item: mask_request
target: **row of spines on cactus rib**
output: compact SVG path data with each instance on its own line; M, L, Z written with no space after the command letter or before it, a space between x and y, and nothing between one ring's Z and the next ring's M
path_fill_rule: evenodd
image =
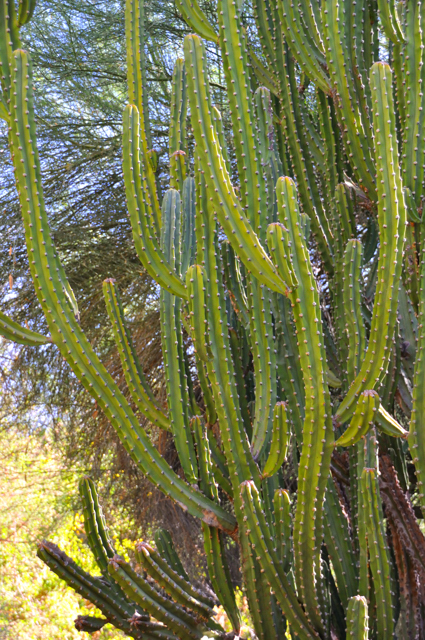
M28 55L18 50L15 54L14 83L17 92L11 105L16 116L11 129L11 140L16 178L19 189L31 269L36 285L36 293L45 312L52 338L78 377L108 416L120 435L127 450L148 474L151 480L194 514L216 524L224 517L223 526L230 531L235 528L234 518L218 505L210 502L180 479L163 460L140 427L127 401L96 355L76 320L67 289L67 283L63 268L56 256L48 230L48 224L42 194L40 168L35 143L35 127L31 109L32 93ZM22 109L22 100L27 99L31 108L27 111Z

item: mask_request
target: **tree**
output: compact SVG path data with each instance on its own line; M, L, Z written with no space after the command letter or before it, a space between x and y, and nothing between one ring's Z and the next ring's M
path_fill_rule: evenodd
M129 392L146 420L172 435L182 471L180 475L160 456L114 379L107 372L80 327L75 299L53 245L42 195L41 171L36 152L29 56L18 47L17 25L8 17L12 45L1 58L11 150L25 230L31 276L54 344L115 428L127 451L153 484L202 523L210 581L238 636L240 614L227 568L226 535L239 543L244 585L257 638L346 638L422 637L424 598L420 587L425 547L421 524L425 467L423 350L424 276L421 236L424 169L422 88L425 18L422 2L392 3L351 3L299 3L297 13L289 2L256 2L252 17L239 3L220 0L214 25L196 3L178 2L193 31L220 47L230 111L237 177L235 181L218 110L214 107L204 43L196 33L185 37L184 59L176 61L170 121L170 187L161 199L155 177L156 159L149 145L146 102L143 96L143 4L130 0L125 4L129 101L123 119L123 174L135 248L142 265L159 286L163 359L167 388L167 407L154 397L135 356L116 282L104 280L104 298ZM108 537L93 483L86 478L80 485L88 540L103 577L88 574L50 542L40 544L39 555L47 565L103 611L104 619L82 621L84 625L100 627L108 620L134 638L223 638L227 634L213 620L213 598L192 584L175 554L168 535L160 532L156 550L143 542L135 546L139 569L118 555ZM4 331L30 344L49 340L4 320ZM190 336L194 359L185 358L185 335ZM185 125L189 105L191 130Z

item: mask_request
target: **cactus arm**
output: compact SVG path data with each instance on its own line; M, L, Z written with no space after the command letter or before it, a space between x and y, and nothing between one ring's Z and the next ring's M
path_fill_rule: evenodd
M347 365L347 378L350 383L355 379L357 371L360 369L365 350L366 340L364 325L361 313L361 298L360 285L362 254L362 246L360 241L356 240L350 240L347 244L344 255L343 270L344 275L343 288L343 304L346 336L348 344Z
M163 460L145 433L141 430L128 403L111 377L101 363L75 319L73 310L66 295L63 295L63 280L58 259L54 251L49 233L42 192L40 169L35 142L35 126L32 116L32 92L29 80L28 57L23 51L16 51L14 64L16 94L12 106L16 115L11 132L14 166L25 230L31 274L36 284L36 292L46 317L52 338L78 378L104 411L116 429L127 451L146 473L150 480L196 516L206 520L212 525L223 526L232 532L236 524L234 518L219 506L214 504L181 480Z
M211 389L210 383L207 376L205 364L201 361L197 361L197 370L199 382L202 392L205 405L205 415L206 419L209 424L214 424L217 420L217 416L213 395Z
M31 19L33 15L36 5L37 0L20 0L19 5L18 25L20 27L28 23Z
M249 326L250 317L248 310L248 301L244 284L242 280L241 270L232 247L227 241L222 243L221 250L224 276L228 291L233 307L241 322L245 327Z
M55 545L49 542L45 541L38 545L37 555L52 571L62 579L79 594L94 604L113 624L133 637L140 638L138 633L133 636L128 620L134 613L135 609L134 604L131 605L117 597L116 593L108 582L92 576L82 569L70 558ZM149 620L149 617L143 609L136 609L142 620Z
M360 394L355 410L348 427L342 435L335 441L335 446L340 446L347 447L356 443L364 436L365 436L372 427L376 419L376 415L379 405L379 397L376 391L366 391Z
M282 489L277 489L274 495L273 503L274 509L275 528L276 536L276 546L275 550L283 564L284 571L287 573L291 567L292 549L291 524L291 504L288 492Z
M367 541L370 557L370 563L375 593L377 612L377 634L378 640L386 640L393 636L393 600L391 591L389 554L386 542L383 514L379 493L379 489L375 469L365 468L362 473L361 484L365 496Z
M242 201L245 205L248 219L254 231L261 239L260 203L264 200L263 183L259 178L259 170L255 140L250 106L251 102L249 97L250 86L246 56L246 45L235 3L230 0L219 0L217 9L218 13L220 32L220 38L226 82L235 139L235 149L240 179Z
M341 507L333 478L330 476L327 486L324 511L326 516L326 522L324 530L324 536L325 542L332 564L335 575L338 592L345 611L349 598L356 594L358 578L356 568L356 557L352 546L348 522Z
M218 37L213 27L210 23L206 15L202 10L196 0L176 0L176 5L184 19L193 31L206 40L216 42Z
M378 0L377 3L379 13L382 27L387 37L395 44L400 44L404 42L404 36L400 22L397 13L396 3L395 0Z
M275 295L274 302L274 311L276 326L276 339L278 376L287 402L289 416L297 442L302 443L302 431L303 427L305 399L304 394L304 387L301 366L299 361L297 343L294 326L292 318L292 312L289 299L282 296Z
M241 622L240 612L236 603L234 589L232 585L225 552L224 541L218 530L203 524L202 526L205 552L207 560L208 572L212 586L229 618L233 629L237 633L239 633Z
M321 573L320 545L323 533L323 502L330 462L333 434L329 393L325 378L325 367L326 359L323 337L320 327L320 301L312 274L312 269L304 238L302 234L295 185L290 178L280 178L277 187L277 193L280 221L288 230L288 245L291 249L291 253L288 257L292 262L299 286L291 295L298 341L298 347L305 388L305 415L302 438L302 449L298 477L298 498L294 527L295 572L300 597L317 629L321 627L319 606Z
M386 411L382 404L380 404L377 411L376 416L376 423L379 429L384 433L390 436L398 438L408 438L408 433L397 420Z
M87 538L90 548L103 575L108 576L108 562L116 553L114 549L107 533L103 514L93 482L88 478L82 478L79 484L79 492L83 507L84 523Z
M257 489L252 482L247 481L241 484L241 494L246 522L247 532L254 552L260 563L262 570L265 574L280 606L290 626L291 631L302 640L309 640L320 637L312 627L291 586L276 553L272 547L266 519L262 509Z
M222 152L226 167L230 167L230 161L228 153L227 145L224 132L223 119L221 113L217 108L218 107L212 106L212 112L213 120L218 141Z
M265 478L273 475L279 470L286 458L287 454L290 435L288 418L287 420L286 403L280 402L275 405L273 413L273 419L272 438L268 457L262 472L262 477Z
M192 586L187 577L183 577L179 572L175 571L172 567L157 550L145 543L138 543L136 546L136 556L139 562L146 562L146 566L155 566L157 570L166 575L168 580L176 585L182 591L191 596L192 600L198 601L204 605L203 611L211 615L214 605L214 600L206 596ZM168 539L167 544L172 541L168 533ZM164 530L160 530L163 536ZM149 568L148 573L151 573Z
M213 477L211 458L211 453L209 447L209 439L206 433L206 429L198 416L195 416L191 422L191 430L194 435L196 446L200 485L201 490L211 499L218 500L218 489Z
M181 624L186 631L191 628L198 626L198 622L189 610L186 610L174 601L168 598L162 589L157 588L143 576L133 569L131 565L118 555L115 555L110 561L108 567L109 573L114 579L118 578L117 582L127 586L123 590L129 598L132 589L137 595L134 599L137 603L137 598L141 601L146 597L146 605L145 610L161 622L165 622L167 615L171 615L171 620L178 625ZM172 631L172 626L168 623L166 623Z
M292 290L298 286L298 281L291 263L287 258L289 249L287 239L288 235L284 226L279 223L271 223L267 229L267 240L272 259L282 277Z
M378 217L380 232L380 252L378 266L378 282L375 294L374 310L368 347L361 369L336 413L336 417L342 422L348 419L353 411L355 399L363 390L372 389L379 384L386 372L390 354L389 346L392 342L397 310L398 289L400 282L402 262L398 257L402 255L405 235L406 212L399 170L394 111L392 96L391 69L384 63L375 63L371 70L371 85L373 100L376 160L378 178L377 183L379 200L378 205Z
M172 570L186 582L189 582L189 578L184 568L176 551L171 537L168 531L162 529L158 529L154 536L155 542L159 555Z
M415 200L411 191L408 187L404 187L403 191L404 193L407 214L408 220L411 223L422 224L422 219L418 212Z
M414 368L413 385L413 404L410 424L408 441L411 454L415 467L418 484L418 493L421 506L425 511L425 395L424 391L425 387L425 259L423 251L421 257L420 298L418 320L418 333L415 364Z
M112 578L118 583L129 598L147 611L157 620L163 623L182 640L200 640L202 633L197 628L196 620L179 605L178 605L161 593L147 582L143 577L138 574L122 559L116 556L109 562L109 571Z
M402 76L405 83L403 90L405 97L406 112L405 116L403 142L402 171L404 185L409 188L414 195L416 204L420 206L422 196L424 192L424 181L425 145L423 139L425 123L423 88L425 81L425 55L424 51L425 37L424 31L425 25L424 10L425 6L422 1L409 3L407 14L406 35L406 46Z
M116 552L107 533L105 521L94 484L89 478L81 478L79 485L79 492L83 507L84 525L88 543L92 553L101 572L104 577L110 584L112 590L116 592L118 598L126 602L127 598L118 585L109 579L108 564L109 560L114 557ZM131 607L131 602L127 604Z
M126 0L125 11L125 26L127 61L129 103L137 109L140 137L138 141L141 159L142 173L138 175L142 177L144 200L148 219L152 229L152 236L159 232L161 225L161 212L158 197L155 177L148 148L149 134L149 125L147 109L147 101L145 76L144 33L144 0Z
M178 57L175 64L172 82L172 95L170 111L171 117L170 122L169 145L170 167L170 187L179 191L183 186L184 181L186 177L185 156L185 142L187 107L187 102L184 60Z
M146 381L138 358L133 345L129 331L124 320L124 314L118 292L113 280L104 280L103 289L108 315L112 328L114 337L118 350L126 381L133 399L139 409L147 419L164 429L170 431L170 420L157 406Z
M239 397L239 404L243 421L248 438L251 438L252 431L251 414L247 398L247 382L243 368L243 349L249 349L246 339L242 330L239 335L234 328L229 329L230 346L234 365L235 379Z
M368 631L369 631L368 624L369 619L368 616L368 607L366 598L357 595L350 598L348 603L347 614L347 636L348 640L368 640L369 636Z
M186 276L186 283L190 304L190 327L194 348L198 358L203 362L207 362L211 358L211 354L207 332L208 326L206 315L206 290L202 268L198 265L192 265L188 270Z
M317 240L327 271L331 275L333 271L333 263L331 245L331 235L327 218L316 186L311 155L305 140L304 127L299 107L299 100L293 61L290 54L284 49L283 39L280 41L280 31L276 35L276 48L283 116L283 133L287 141L291 161L296 177L303 209L310 218L314 234Z
M209 102L205 80L205 72L204 51L198 36L186 36L185 41L185 56L188 78L192 122L196 143L205 156L208 163L208 169L205 173L206 182L213 198L219 221L235 251L250 272L264 284L276 291L285 293L287 287L276 272L270 260L265 252L244 213L237 198L216 139L209 106Z
M29 346L37 346L52 343L52 339L20 325L9 318L5 314L0 311L0 335L7 339L17 343Z
M15 0L1 0L0 5L0 76L4 102L8 99L11 86L11 65L13 61L13 51L20 47L19 35L15 4Z
M204 280L208 285L208 294L207 298L210 344L213 357L207 364L207 372L212 385L212 390L219 422L222 443L229 470L229 476L235 492L236 502L238 499L237 492L240 482L248 478L254 478L259 482L259 473L250 451L246 432L243 423L240 408L230 345L226 306L223 288L221 284L222 279L220 258L213 206L210 202L207 210L203 212L204 222L205 262L205 275Z
M196 232L195 230L196 224L195 220L196 216L196 188L194 178L189 177L183 182L182 195L182 209L183 219L181 249L180 272L183 278L191 264L195 263L196 253Z
M310 79L314 81L317 86L327 94L330 93L331 87L329 78L324 70L326 62L324 54L317 46L313 39L308 34L302 22L303 11L299 5L296 8L291 0L282 0L278 5L278 13L283 33L293 55L302 69Z
M324 158L325 150L323 142L310 113L305 100L301 99L299 105L305 132L306 141L311 153L312 158L320 173L323 174L327 169ZM320 93L324 96L323 92Z
M136 548L137 550L137 560L142 565L149 576L153 578L162 589L175 601L179 604L193 611L196 616L205 621L214 613L212 607L206 605L193 595L193 590L189 591L181 586L179 583L174 581L170 575L170 568L166 571L157 563L152 555L153 550L147 543L139 543Z
M139 153L140 145L140 128L137 108L129 105L124 111L123 130L123 169L127 201L135 246L139 258L149 275L165 289L182 298L187 299L187 294L185 287L166 259L157 241L149 222L144 199Z
M377 191L374 182L374 169L370 151L370 135L368 135L368 123L363 122L365 115L361 113L355 89L351 72L346 70L344 55L345 26L341 8L342 4L335 0L327 0L323 4L323 20L329 70L340 99L339 107L344 125L344 139L346 147L346 151L360 184L364 185L373 200Z
M274 95L278 97L279 93L277 80L276 80L275 76L270 73L270 68L266 68L258 56L254 52L251 48L248 50L250 65L252 69L261 88L266 88Z
M228 465L230 477L233 487L238 479L242 480L254 474L258 479L258 471L252 459L237 400L237 390L232 363L230 346L227 331L227 321L224 325L221 309L225 309L224 295L217 285L219 281L213 271L209 271L212 275L209 281L208 310L211 345L213 359L207 363L208 375L213 382L212 389L221 431L224 450ZM215 305L218 298L221 302L218 310ZM226 326L226 333L222 330ZM224 359L223 354L228 354ZM226 431L229 426L231 431Z
M255 555L252 550L246 530L240 537L241 553L241 561L244 579L244 588L249 606L250 613L254 628L258 630L258 640L277 640L276 633L271 605L270 588L267 580ZM263 586L259 584L266 582L267 595L264 592Z
M174 436L174 440L181 464L187 480L191 484L197 484L197 466L194 445L189 423L189 397L188 382L185 372L181 318L181 300L165 290L161 290L160 299L160 307L162 347L167 390L169 412L172 417L171 428ZM164 196L162 207L162 217L161 248L168 263L175 269L176 273L180 272L181 239L180 235L181 223L180 196L176 190L169 189Z
M249 296L248 300L251 307L250 321L251 350L254 363L255 393L255 412L252 426L251 449L254 459L257 460L265 449L270 439L272 428L272 413L276 398L276 363L273 338L273 328L271 318L270 292L257 281L251 277L248 288Z
M226 458L219 446L215 435L210 424L206 433L206 437L208 440L211 457L211 461L213 466L217 466L220 470L220 472L227 480L229 483L229 473Z
M337 156L338 152L338 143L335 138L334 131L332 124L332 115L330 99L324 92L318 90L316 93L318 105L318 109L320 133L324 143L323 147L323 168L328 191L328 197L335 192L340 176L341 171Z
M272 17L272 12L270 0L254 0L253 5L253 11L257 27L258 34L264 55L267 61L269 68L272 68L275 60L275 48L273 38L274 27Z
M283 165L279 153L277 137L277 131L275 127L275 121L278 117L275 111L275 107L272 96L270 91L264 87L259 87L255 93L255 98L257 122L257 143L263 179L265 183L265 188L267 204L267 217L263 216L263 222L266 217L268 225L277 220L277 209L275 188L278 177L282 175L288 175L288 171L284 172Z

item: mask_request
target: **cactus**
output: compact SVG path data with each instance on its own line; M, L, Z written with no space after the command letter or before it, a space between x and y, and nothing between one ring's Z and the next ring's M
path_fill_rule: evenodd
M216 19L209 21L199 1L178 0L177 7L193 33L184 39L184 57L176 60L172 83L169 149L170 189L159 192L151 146L143 50L144 0L126 0L125 14L129 100L123 118L123 171L128 210L137 256L160 289L161 330L167 402L160 405L146 380L114 280L104 281L105 303L127 385L126 396L103 366L80 326L77 305L50 234L37 152L30 59L20 48L19 29L31 19L35 1L0 0L1 117L8 121L10 148L25 231L30 271L50 335L46 338L0 314L0 335L26 346L57 348L111 422L130 457L162 492L201 522L209 579L217 600L193 585L166 531L158 532L155 545L138 542L133 565L118 557L109 538L93 483L85 478L80 487L88 542L102 576L91 576L49 542L40 543L39 556L57 574L99 609L103 617L79 617L75 626L90 633L110 622L130 637L175 639L226 638L226 632L214 621L214 604L221 603L236 636L244 633L226 556L226 535L239 544L243 585L257 639L268 640L289 637L310 640L424 638L425 629L425 540L420 522L425 510L425 373L425 254L423 220L425 189L425 1L255 0L253 4L218 0ZM209 85L207 49L202 40L211 41L220 52L229 109L228 120L214 107ZM135 414L172 435L179 460L179 474L162 459ZM192 393L195 379L201 393Z

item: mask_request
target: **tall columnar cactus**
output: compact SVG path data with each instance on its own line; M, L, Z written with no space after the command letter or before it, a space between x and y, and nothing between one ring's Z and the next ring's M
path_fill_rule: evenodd
M105 301L128 388L126 397L102 365L79 324L77 304L50 236L37 151L30 60L19 44L19 30L31 17L35 2L0 0L1 115L9 124L10 147L25 230L31 276L51 334L44 338L0 315L0 332L7 338L33 347L42 344L57 347L83 385L106 413L130 456L159 489L201 522L210 582L237 636L241 622L226 558L225 536L230 536L240 545L241 569L255 635L261 640L291 637L303 640L425 638L425 541L420 524L425 508L425 274L423 220L425 189L425 3L421 0L356 0L255 0L251 3L217 0L217 19L212 25L196 0L178 0L177 7L191 29L173 74L170 127L170 189L159 193L151 151L144 67L143 0L127 0L125 13L129 99L123 118L123 170L128 209L137 255L159 287L164 371L167 382L167 404L159 404L146 381L113 279L104 282ZM48 566L100 609L105 618L79 617L76 627L92 633L108 621L134 638L178 638L225 637L213 618L214 599L193 587L165 531L158 535L156 547L138 542L135 567L118 557L111 545L92 482L81 483L87 538L103 577L92 577L48 541L40 545L39 555ZM225 128L209 87L205 39L217 45L228 97L230 130ZM172 433L181 468L179 475L164 461L137 420L137 410L154 426ZM196 378L201 394L192 393Z

